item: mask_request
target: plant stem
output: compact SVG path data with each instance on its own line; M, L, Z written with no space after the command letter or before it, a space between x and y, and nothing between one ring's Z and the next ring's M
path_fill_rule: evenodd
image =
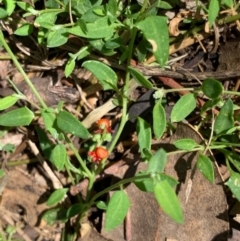
M66 138L67 143L70 147L72 150L74 154L78 160L80 164L86 175L89 179L91 179L93 175L92 174L89 170L84 162L76 149L69 138L67 137L69 136L65 135L65 140Z
M240 147L240 144L235 143L221 142L212 142L212 145L213 149L217 149L213 147L216 147L217 145L217 147L219 146L223 148L230 147ZM216 144L216 146L213 145ZM216 148L218 149L220 148L218 148Z
M224 94L228 94L233 95L240 96L240 92L232 91L228 91L224 90L223 92Z
M203 153L205 156L205 154L209 148L210 145L212 141L214 132L214 123L215 125L214 112L212 108L212 120L211 129L210 136L207 142L207 144Z
M130 74L128 70L126 73L125 82L125 84L123 89L122 102L122 116L120 124L116 134L108 150L109 152L110 153L111 153L115 146L121 134L126 122L128 117L127 112L128 97L127 96L130 80ZM130 66L133 50L135 39L137 33L137 29L134 27L132 30L131 39L129 45L129 53L127 62L127 66Z
M200 147L193 148L192 150L180 150L169 152L168 151L167 156L169 156L177 154L182 154L190 152L201 151L205 150L204 149L204 146L200 146ZM227 144L213 145L207 148L211 150L222 149L228 147L237 146L235 147L240 147L240 144L236 144L226 143Z
M112 190L117 188L125 184L130 183L139 179L150 178L151 176L151 174L145 174L147 175L135 176L130 178L124 179L123 179L120 181L107 188L102 191L98 193L89 201L88 206L89 207L91 207L94 203L95 200L99 197L106 193L107 193ZM88 207L87 210L89 210Z
M68 175L70 178L72 185L76 185L75 181L69 168L68 165L64 165L65 168L68 174Z
M66 7L61 1L57 0L54 1L56 2L60 5L65 8Z
M45 10L41 10L40 9L39 14L48 13L61 13L66 11L62 9L43 9Z
M35 95L37 98L42 107L45 109L47 108L47 106L32 83L29 78L24 71L22 67L13 53L9 47L7 43L4 38L4 36L1 30L0 31L0 41L3 45L6 50L11 57L12 60L19 71L23 76L29 87Z
M238 15L229 16L219 19L217 22L218 25L224 25L224 24L233 22L240 19L240 14L236 14Z
M142 3L142 8L141 8L139 16L143 15L144 11L145 12L147 5L149 2L149 0L144 0L143 5ZM137 19L140 20L140 19L141 18Z
M193 91L196 89L192 88L178 88L176 89L168 89L163 91L166 93L176 92L183 91Z

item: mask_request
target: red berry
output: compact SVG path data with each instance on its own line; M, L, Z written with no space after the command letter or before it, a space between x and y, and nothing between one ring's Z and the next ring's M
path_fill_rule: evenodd
M97 157L95 151L90 151L89 150L88 155L91 159L93 162L97 162Z
M109 155L108 150L103 147L96 147L95 152L98 159L103 160L101 159L106 159Z
M111 121L105 118L103 118L99 120L98 119L97 124L99 129L101 130L106 129L107 134L108 133L112 133L111 126Z
M93 151L89 151L88 154L88 155L94 163L95 162L100 162L104 159L106 159L109 155L108 150L103 147L96 147Z

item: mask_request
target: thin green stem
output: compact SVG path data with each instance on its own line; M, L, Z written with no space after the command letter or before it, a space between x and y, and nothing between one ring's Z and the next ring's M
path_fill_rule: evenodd
M122 116L120 124L117 132L108 150L109 152L110 153L111 153L115 146L121 134L126 122L127 122L128 115L127 114L127 109L128 99L127 94L129 86L130 80L130 75L129 71L127 71L125 79L125 84L123 89L122 102ZM127 62L127 66L130 66L131 59L133 51L135 39L137 33L137 29L135 28L132 29L131 40L129 44L129 53Z
M189 150L180 150L174 151L167 153L167 156L169 156L177 154L182 154L192 152L198 151L202 151L204 150L204 146L199 146L201 147L192 148L194 149L187 151ZM212 150L217 149L222 149L230 146L234 146L232 144L228 143L228 145L221 144L219 145L213 145L208 147L208 149ZM240 145L239 143L238 145L236 144L234 145L239 147Z
M31 163L37 163L38 161L38 159L36 158L30 158L32 159L17 160L7 162L6 165L7 167L18 166Z
M224 90L223 92L224 94L228 94L233 95L240 96L240 92L232 91L228 91Z
M89 180L88 187L86 199L86 203L88 203L88 201L90 198L92 193L92 189L95 181L95 175L92 175L91 179L90 177Z
M91 179L93 175L92 174L89 170L79 154L77 150L70 140L66 134L65 137L65 138L68 145L69 145L73 152L80 164L83 170L89 179Z
M61 1L57 0L54 1L56 2L60 5L65 8L65 6Z
M168 89L163 91L166 93L176 92L183 91L193 91L196 89L192 88L179 88L177 89Z
M211 127L211 131L210 136L207 142L207 144L203 153L204 155L206 153L209 148L210 145L212 141L214 132L214 123L215 125L214 112L212 108L212 120L211 124L212 122Z
M142 8L141 8L139 16L141 16L145 11L149 2L149 0L144 0L143 5L142 3Z
M70 177L70 178L72 185L76 185L75 181L69 168L68 165L64 165L64 167L65 167L69 177Z
M139 179L150 178L151 174L145 174L147 175L135 176L130 178L124 179L123 179L120 181L107 188L102 191L98 193L89 201L88 206L89 207L91 207L94 203L95 200L104 194L109 192L110 191L120 187L121 186L125 184L133 182Z
M223 146L223 148L230 147L240 147L240 144L235 143L221 142L212 142L212 146L214 147L214 145L219 146Z
M61 9L43 9L45 10L41 10L37 13L41 14L46 13L52 13L50 12L54 13L58 13L65 12L65 10Z
M230 156L232 155L227 155L227 158L238 171L239 173L240 171L240 169L238 165L236 165L236 160L235 160ZM233 171L231 168L230 169L228 164L228 168L231 174L233 173Z
M47 106L32 83L29 78L24 71L22 67L13 53L9 47L7 43L4 38L4 36L1 30L0 31L0 41L3 45L6 50L11 57L12 60L19 71L23 76L25 80L29 87L35 95L37 98L42 107L46 109L47 107Z
M228 16L218 20L217 23L219 25L223 25L228 23L235 22L235 21L240 19L240 14L236 14L238 15Z
M192 88L178 88L176 89L170 89L164 90L164 93L178 92L181 91L196 91L196 89ZM233 91L229 91L225 90L223 92L224 94L228 94L233 95L240 96L240 92ZM202 93L202 91L200 90L197 92ZM158 90L158 88L155 89Z
M20 93L21 94L13 94L13 96L15 96L19 99L21 99L30 103L31 105L32 106L37 109L39 110L40 108L41 110L40 106L39 106L35 103L30 100L24 95Z

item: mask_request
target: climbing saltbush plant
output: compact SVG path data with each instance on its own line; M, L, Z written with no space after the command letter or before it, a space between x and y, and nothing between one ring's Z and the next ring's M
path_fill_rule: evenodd
M133 58L141 62L150 54L154 56L156 65L161 68L165 67L169 58L169 48L170 42L167 18L164 14L164 10L173 8L179 1L156 1L152 4L148 1L119 1L83 0L61 1L49 0L40 8L22 1L4 0L0 9L0 16L2 23L12 29L12 34L16 36L34 36L38 45L50 51L64 46L68 51L68 57L64 64L66 77L71 76L76 66L80 65L92 73L102 86L103 90L114 93L115 102L121 107L122 115L118 130L113 134L111 123L104 119L100 119L95 132L88 130L79 119L64 109L63 102L55 108L46 105L21 66L17 57L6 41L4 35L5 28L0 31L0 42L7 52L15 65L26 81L40 103L35 105L37 112L25 106L12 110L6 111L19 100L29 100L16 89L16 94L0 99L0 110L4 111L0 116L0 124L3 128L3 134L13 127L29 126L40 114L44 122L44 129L36 127L42 153L58 172L67 171L73 186L83 180L88 180L87 195L83 198L78 194L78 201L67 208L58 206L69 194L69 187L64 187L54 190L46 203L52 208L43 215L49 225L57 221L67 222L71 217L76 216L79 223L86 217L91 207L95 206L106 211L105 230L112 230L122 223L127 213L131 203L123 188L124 184L133 183L142 191L153 193L161 209L176 222L180 224L184 222L184 218L180 203L174 189L179 182L164 172L168 154L163 148L153 152L151 146L153 138L160 139L168 129L170 123L181 122L196 110L196 99L204 94L208 99L204 105L200 108L201 122L205 124L211 123L210 128L211 135L207 136L206 142L200 145L191 139L178 140L174 144L178 149L184 152L199 151L197 167L210 182L214 183L213 163L206 153L210 150L217 149L225 155L231 175L226 184L240 201L239 191L240 169L238 157L233 148L239 146L237 117L234 117L234 110L238 108L230 98L226 98L225 94L239 95L238 93L224 91L222 84L216 79L205 79L200 88L191 88L189 93L179 98L172 110L168 121L164 106L164 101L167 93L180 91L159 89L147 78L130 63ZM146 170L130 178L122 180L93 195L93 187L97 176L104 171L109 164L108 158L114 149L128 119L129 89L131 78L146 89L154 91L155 102L152 113L153 123L148 122L139 116L136 121L136 128L141 156L141 160L147 162ZM110 57L117 58L117 62L125 66L126 73L123 86L119 85L119 76L114 68L95 58L96 54L102 57ZM80 155L70 139L73 135L87 143L85 153ZM71 47L71 39L72 35L83 43L73 51ZM214 1L210 1L209 10L210 25L216 17L213 11ZM68 148L72 150L78 162L76 167L67 153ZM101 201L101 196L115 190L108 202ZM220 110L218 115L211 115L209 121L209 111L215 108ZM225 1L225 5L229 6L229 2ZM105 142L110 142L108 148Z

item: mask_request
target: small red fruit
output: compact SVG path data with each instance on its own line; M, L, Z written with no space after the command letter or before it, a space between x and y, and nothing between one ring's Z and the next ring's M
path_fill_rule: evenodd
M108 150L103 147L97 147L95 150L96 155L99 159L103 160L101 159L106 159L109 155Z
M99 120L98 119L97 123L99 130L97 130L97 133L102 132L102 130L106 129L106 133L112 133L111 125L111 121L106 118L103 118Z
M88 154L91 158L93 162L100 162L104 159L106 159L109 155L108 150L103 147L96 147L93 151L89 151Z
M95 151L90 151L89 150L88 155L91 159L93 162L97 162L97 157Z

